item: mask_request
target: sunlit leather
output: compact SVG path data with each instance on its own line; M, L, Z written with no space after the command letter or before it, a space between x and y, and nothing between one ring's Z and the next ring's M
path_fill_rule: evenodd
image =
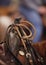
M8 26L13 23L12 19L10 17L6 16L0 16L0 42L4 41L5 36L6 32Z

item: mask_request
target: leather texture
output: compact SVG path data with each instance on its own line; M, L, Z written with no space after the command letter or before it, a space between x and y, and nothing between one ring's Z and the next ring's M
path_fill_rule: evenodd
M13 23L12 19L10 17L6 16L0 16L0 42L3 42L6 34L6 31L9 25Z

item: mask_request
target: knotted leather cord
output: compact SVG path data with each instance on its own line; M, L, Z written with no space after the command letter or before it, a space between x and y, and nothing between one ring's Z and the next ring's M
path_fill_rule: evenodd
M34 25L28 22L25 21L21 23L23 23L23 24L19 23L21 24L14 24L12 27L12 25L8 27L7 31L8 31L7 34L11 31L10 30L14 29L16 32L17 30L17 33L19 36L21 40L25 50L26 50L27 53L27 48L25 42L23 41L27 39L28 41L29 39L32 40L33 40L36 33L35 27L33 26ZM32 35L32 33L30 29L29 30L28 25L27 27L24 23L28 24L29 25L33 28L35 32L34 31L34 35ZM23 28L27 29L28 30L30 34L28 36L26 33ZM19 28L22 30L23 34L23 35L22 37L20 30L19 32ZM46 65L44 63L41 65ZM39 60L41 60L40 58ZM11 28L10 29L10 27L11 27ZM12 51L11 50L11 52L12 52ZM9 30L8 30L8 29L9 29Z
M26 23L31 25L35 32L33 37L31 30L25 25L20 23L21 24L15 24L14 30L15 29L16 30L18 34L21 39L23 46L24 44L25 51L26 49L27 51L26 46L24 42L24 39L29 39L30 37L30 40L33 40L36 33L35 28L32 24L26 22ZM30 34L28 36L26 33L23 29L24 28L28 30ZM22 36L18 28L20 27L24 35ZM24 21L24 23L25 23L25 22Z
M13 24L8 27L8 29L7 29L7 34L6 35L9 34L12 29L16 30L22 41L22 44L23 44L25 50L28 50L26 49L26 46L24 42L24 40L22 40L27 38L28 39L30 37L31 38L32 37L32 33L31 30L28 27L23 24L23 25L20 23L20 24L15 24L15 25ZM21 27L24 34L24 35L22 38L21 33L19 32L18 27ZM30 34L28 35L26 33L23 29L22 27L26 28L29 31ZM7 40L8 41L8 40ZM7 45L8 46L8 45ZM9 47L8 48L9 48Z

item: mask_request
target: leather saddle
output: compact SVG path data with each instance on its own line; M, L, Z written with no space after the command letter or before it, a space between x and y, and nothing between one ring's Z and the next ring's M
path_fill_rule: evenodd
M10 25L14 22L11 20L12 19L6 16L1 16L0 19L0 44L3 40L4 41L6 34L7 29L9 25ZM46 50L45 52L46 46L45 44L46 42L43 44L38 44L34 45L34 46L41 55L42 56L46 57ZM43 49L43 53L41 52L42 50ZM44 50L43 47L43 45L44 46ZM25 22L25 24L26 24L26 23ZM20 60L21 62L21 59ZM24 62L24 61L23 60L23 62Z

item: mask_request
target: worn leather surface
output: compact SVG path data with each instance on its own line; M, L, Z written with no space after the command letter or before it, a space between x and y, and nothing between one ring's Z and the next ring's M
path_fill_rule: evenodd
M6 35L6 31L9 25L13 23L13 21L10 17L6 16L0 16L0 42L4 41L4 39Z

